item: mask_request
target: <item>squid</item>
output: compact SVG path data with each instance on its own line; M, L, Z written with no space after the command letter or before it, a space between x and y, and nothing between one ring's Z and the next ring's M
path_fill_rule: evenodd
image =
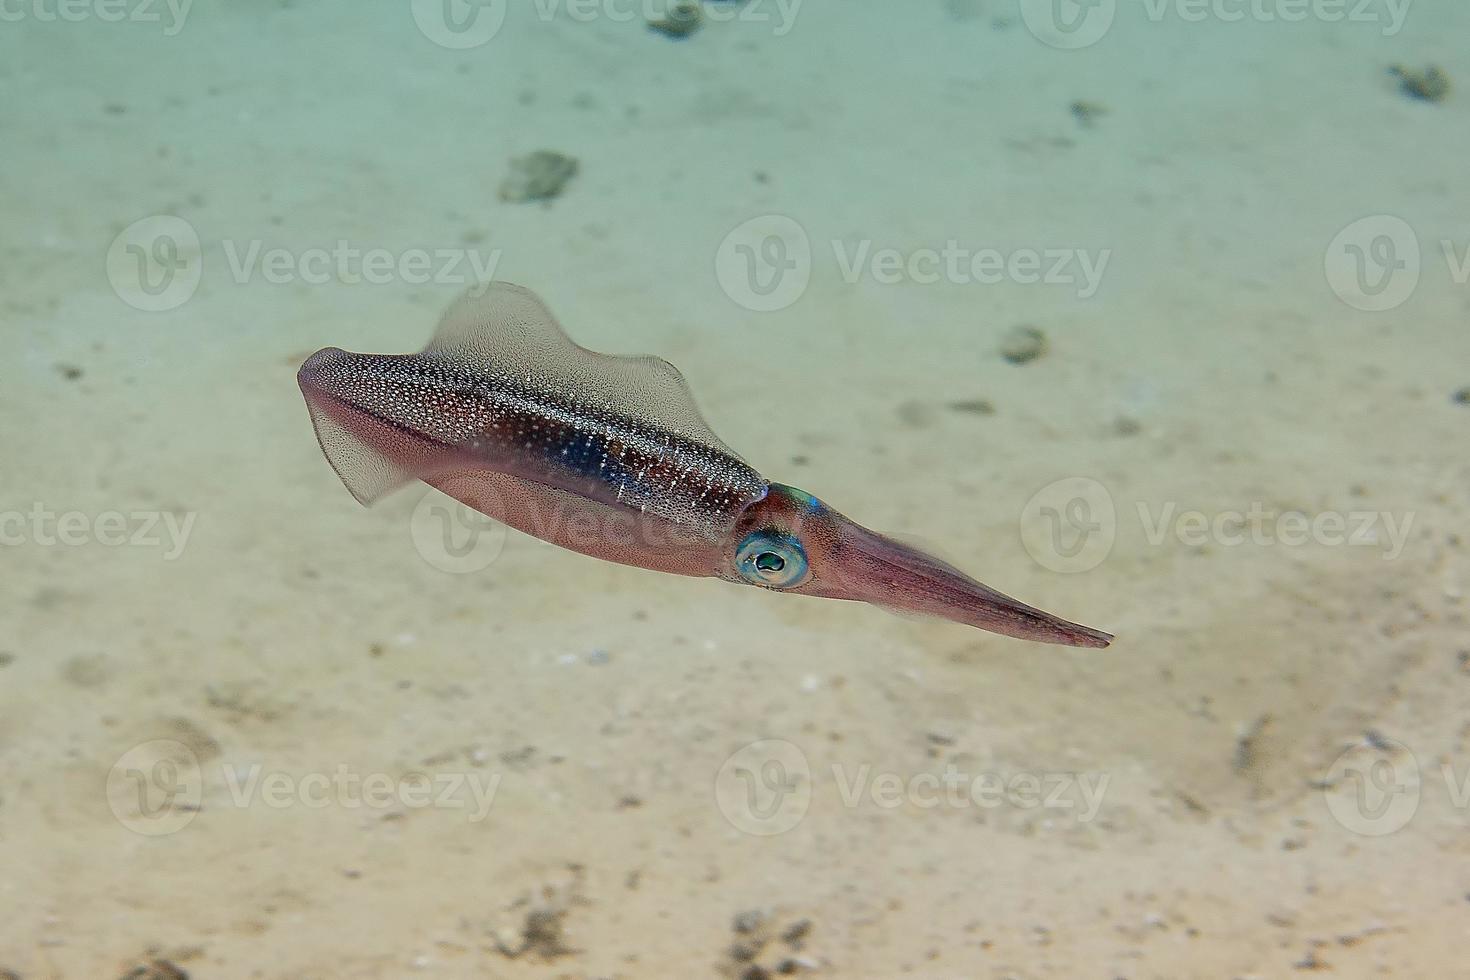
M428 346L417 354L362 354L329 346L306 359L297 376L322 452L350 493L366 506L412 481L421 481L495 520L567 549L604 560L670 574L705 576L797 595L857 601L951 621L1010 637L1078 647L1106 648L1113 636L1057 617L992 589L928 553L862 526L806 491L766 479L716 436L704 419L680 371L661 358L612 356L585 349L570 339L540 300L526 288L498 281L464 295L447 312Z

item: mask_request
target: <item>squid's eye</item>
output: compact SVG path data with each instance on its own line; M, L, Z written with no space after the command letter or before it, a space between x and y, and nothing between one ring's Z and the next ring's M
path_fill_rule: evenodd
M744 579L753 584L777 589L788 588L801 584L808 578L808 563L804 550L795 538L775 531L756 531L747 536L738 549L736 558L738 570Z

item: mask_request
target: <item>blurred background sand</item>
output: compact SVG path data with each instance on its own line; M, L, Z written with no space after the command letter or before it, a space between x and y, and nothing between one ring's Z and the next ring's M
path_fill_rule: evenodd
M515 3L487 43L452 51L416 24L435 4L198 1L183 19L46 19L31 5L0 24L0 327L0 510L7 514L0 623L0 968L23 978L119 977L143 963L200 977L759 977L762 969L845 977L1104 977L1467 976L1462 939L1470 922L1470 641L1465 620L1467 311L1465 161L1470 158L1470 101L1409 99L1388 67L1434 65L1464 81L1470 12L1452 0L1417 0L1396 32L1380 4L1369 21L1154 18L1125 1L1104 37L1076 51L1045 44L1014 1L712 5L705 28L680 41L646 29L641 2L581 9ZM882 612L604 565L519 535L479 531L464 575L434 542L447 508L419 488L362 511L321 460L292 375L313 349L417 350L460 285L234 275L230 261L257 242L295 257L345 241L360 249L470 252L542 295L576 340L599 351L663 354L683 370L716 431L768 477L808 488L864 524L929 543L986 583L1119 636L1107 652L1043 647ZM1069 282L847 281L834 248L936 249L1107 253L1095 294ZM1377 544L1191 543L1147 532L1160 513L1243 513L1256 502L1271 512L1388 515L1411 524L1400 554ZM813 247L807 288L785 308L761 313L728 284L731 229L770 214L794 221ZM176 215L198 236L198 288L168 310L136 309L114 244L136 221ZM1422 245L1417 286L1388 311L1357 310L1332 263L1337 236L1365 216L1369 258L1387 223L1401 218ZM1068 478L1096 481L1112 504L1113 547L1089 566L1058 573L1037 491ZM543 148L576 157L579 173L548 205L500 199L512 159ZM1013 789L987 806L922 790L947 769ZM998 350L1023 323L1046 334L1044 356L1013 365ZM391 780L388 803L360 806L333 776ZM109 546L98 517L115 511L143 540ZM68 545L33 514L82 514ZM274 774L284 796L242 788L230 773ZM449 795L415 806L413 773ZM1083 780L1105 788L1095 812L1077 805ZM1064 792L1048 805L1023 792L1031 779ZM494 787L488 813L474 809L470 786ZM172 548L162 514L189 533Z

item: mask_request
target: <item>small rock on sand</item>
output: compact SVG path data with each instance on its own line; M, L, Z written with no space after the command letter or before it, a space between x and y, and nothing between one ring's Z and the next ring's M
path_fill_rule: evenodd
M1020 325L1009 331L1003 339L1000 349L1002 356L1012 364L1026 364L1044 355L1047 351L1049 346L1047 338L1041 329L1030 325Z
M515 203L552 200L560 195L565 187L578 172L579 166L577 159L554 151L540 150L523 157L512 160L510 173L501 184L499 195L502 200Z

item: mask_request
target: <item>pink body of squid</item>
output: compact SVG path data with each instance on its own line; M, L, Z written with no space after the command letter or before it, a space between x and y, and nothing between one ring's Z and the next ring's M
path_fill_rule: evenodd
M416 355L369 355L328 348L308 358L297 375L325 455L352 494L365 505L412 480L421 480L495 519L563 547L609 561L676 574L708 576L800 595L863 601L906 612L926 614L1017 638L1082 647L1106 647L1111 635L1055 616L989 588L933 556L857 524L803 490L766 480L709 430L679 372L662 359L599 355L572 342L533 293L511 284L497 283L463 298L448 312L430 345Z

